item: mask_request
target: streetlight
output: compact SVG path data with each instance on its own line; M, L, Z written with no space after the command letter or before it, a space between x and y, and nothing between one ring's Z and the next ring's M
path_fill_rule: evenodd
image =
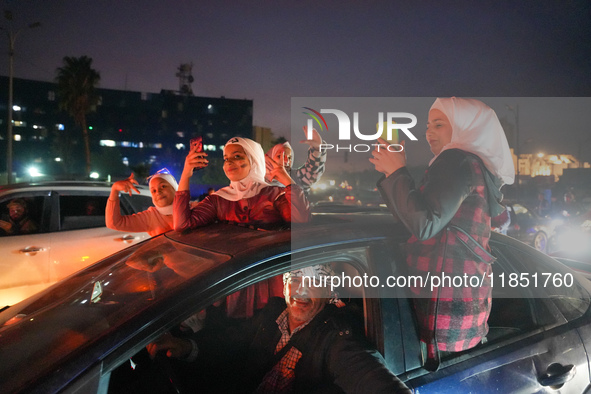
M12 158L13 154L12 148L13 136L13 126L12 122L13 114L13 69L14 47L15 41L18 34L24 27L20 28L13 32L11 25L8 29L0 26L0 30L4 30L6 32L9 42L9 84L8 107L7 134L7 152L6 156L7 164L6 163L7 171L7 183L10 184L13 182L13 162ZM4 17L10 22L12 22L12 12L8 11L4 11ZM24 26L28 28L35 28L40 26L40 21Z

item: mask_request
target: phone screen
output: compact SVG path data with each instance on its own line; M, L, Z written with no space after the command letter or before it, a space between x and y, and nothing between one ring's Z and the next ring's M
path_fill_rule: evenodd
M200 136L190 140L190 147L191 151L196 152L196 153L203 152L203 148L202 137Z

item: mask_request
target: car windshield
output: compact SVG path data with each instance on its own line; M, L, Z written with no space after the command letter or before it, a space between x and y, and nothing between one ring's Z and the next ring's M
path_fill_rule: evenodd
M172 241L164 236L159 236L108 258L31 298L0 313L0 347L16 361L9 368L20 368L19 375L26 369L34 373L55 364L63 358L111 332L115 331L128 320L146 310L155 303L163 300L189 279L195 277L230 258L230 256L190 247ZM25 343L17 338L23 335L30 337L28 333L34 333L35 340ZM0 366L0 375L5 376L18 371L4 371L5 366Z

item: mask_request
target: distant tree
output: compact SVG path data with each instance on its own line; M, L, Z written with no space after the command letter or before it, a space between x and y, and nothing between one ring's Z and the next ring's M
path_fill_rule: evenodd
M86 56L78 57L69 57L67 56L63 58L63 67L57 68L56 82L60 108L68 112L73 118L76 125L81 127L84 140L86 161L85 172L88 177L91 170L91 160L90 147L86 115L92 111L98 103L99 97L96 92L96 88L100 80L100 73L92 68L92 59Z

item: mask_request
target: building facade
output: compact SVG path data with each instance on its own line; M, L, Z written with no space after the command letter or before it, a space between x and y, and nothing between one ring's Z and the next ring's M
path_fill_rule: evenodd
M98 89L99 103L87 117L93 170L100 179L115 178L129 175L131 168L142 166L152 171L165 167L178 176L182 170L190 139L199 136L203 138L204 149L212 159L221 158L223 145L233 136L254 137L252 128L253 100L199 97L163 89L160 93L137 92L106 89ZM67 113L59 110L59 100L56 83L19 79L15 78L13 92L13 169L17 178L29 180L31 167L43 175L77 177L84 175L84 144L81 130ZM0 77L0 152L6 152L7 121L8 115L8 77ZM6 160L0 160L0 173L6 173Z

